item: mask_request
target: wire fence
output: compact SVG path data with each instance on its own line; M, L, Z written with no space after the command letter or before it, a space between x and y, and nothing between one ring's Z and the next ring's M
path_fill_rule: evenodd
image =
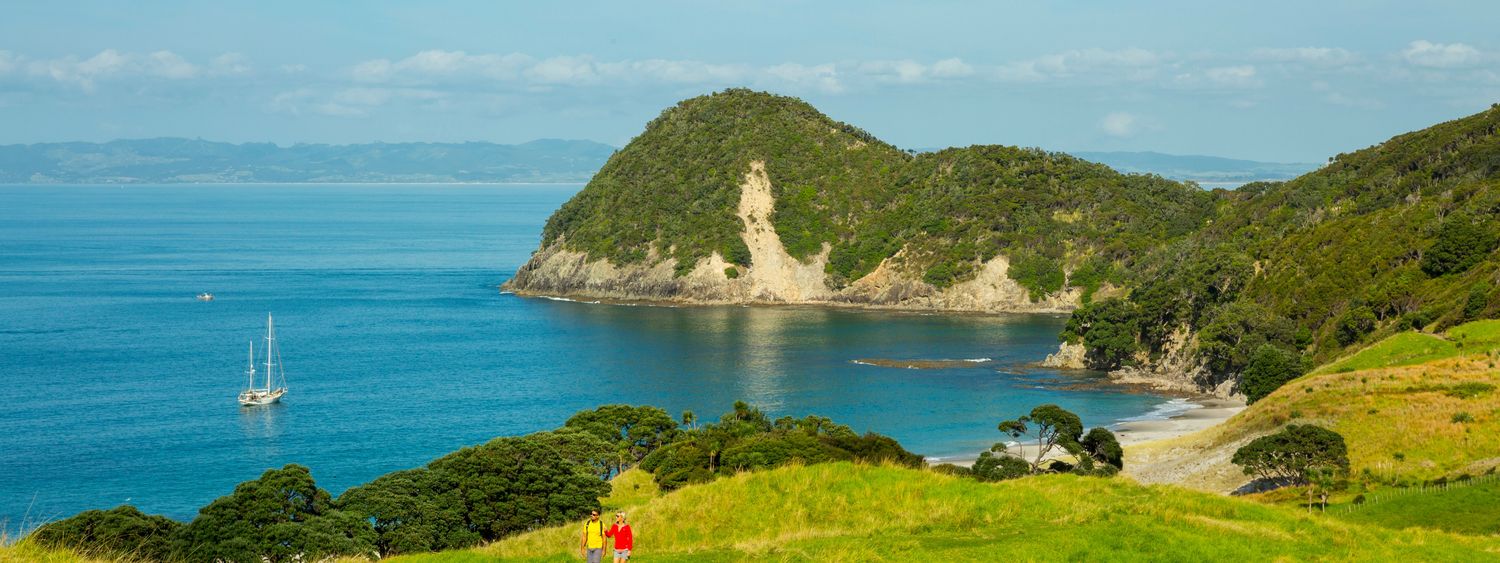
M1500 480L1500 474L1491 473L1465 479L1451 480L1441 483L1431 483L1408 487L1393 489L1376 493L1366 494L1363 503L1353 503L1333 508L1328 513L1343 515L1351 513L1366 507L1393 500L1406 497L1447 491L1451 489L1457 489Z

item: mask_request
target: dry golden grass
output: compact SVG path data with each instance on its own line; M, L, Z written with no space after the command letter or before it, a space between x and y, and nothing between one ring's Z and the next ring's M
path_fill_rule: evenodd
M1338 373L1318 373L1293 381L1219 426L1176 439L1140 445L1127 449L1127 470L1149 482L1175 481L1196 488L1224 491L1248 480L1228 460L1235 449L1254 438L1270 433L1289 423L1311 423L1331 428L1346 437L1353 473L1367 480L1392 484L1406 484L1440 478L1483 473L1500 464L1500 376L1495 351L1410 366L1390 367ZM1455 387L1466 383L1494 385L1497 389L1466 397ZM1466 423L1455 418L1461 413L1468 414Z

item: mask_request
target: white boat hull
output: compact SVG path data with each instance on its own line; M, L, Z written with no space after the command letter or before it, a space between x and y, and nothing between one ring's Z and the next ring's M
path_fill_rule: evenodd
M278 402L286 392L286 388L281 388L274 390L249 390L241 393L238 398L239 403L243 406L258 406L269 405Z

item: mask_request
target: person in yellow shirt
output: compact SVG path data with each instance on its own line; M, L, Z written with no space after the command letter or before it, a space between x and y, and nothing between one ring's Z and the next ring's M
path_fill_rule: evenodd
M588 563L601 563L602 555L605 545L605 533L603 524L599 517L599 512L596 510L591 513L590 519L585 524L580 546L581 553L586 559Z

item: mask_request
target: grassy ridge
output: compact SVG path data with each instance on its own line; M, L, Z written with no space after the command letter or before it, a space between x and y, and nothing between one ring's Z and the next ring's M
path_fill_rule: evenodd
M1437 335L1415 332L1398 333L1345 357L1317 369L1313 373L1343 372L1377 368L1413 365L1459 356L1468 353L1476 353L1500 348L1500 320L1486 320L1469 323L1452 328L1443 335Z
M750 559L795 560L992 560L1000 557L1027 560L1145 560L1169 556L1177 560L1292 559L1390 559L1417 554L1432 560L1465 560L1489 554L1500 557L1500 539L1478 539L1420 530L1397 531L1308 516L1290 509L1165 486L1141 486L1128 481L1058 475L987 484L920 470L835 463L743 474L704 485L689 487L630 509L638 534L639 555L655 560L734 561ZM532 532L471 551L442 553L399 559L403 561L475 561L495 559L558 561L577 559L577 526L570 525Z

